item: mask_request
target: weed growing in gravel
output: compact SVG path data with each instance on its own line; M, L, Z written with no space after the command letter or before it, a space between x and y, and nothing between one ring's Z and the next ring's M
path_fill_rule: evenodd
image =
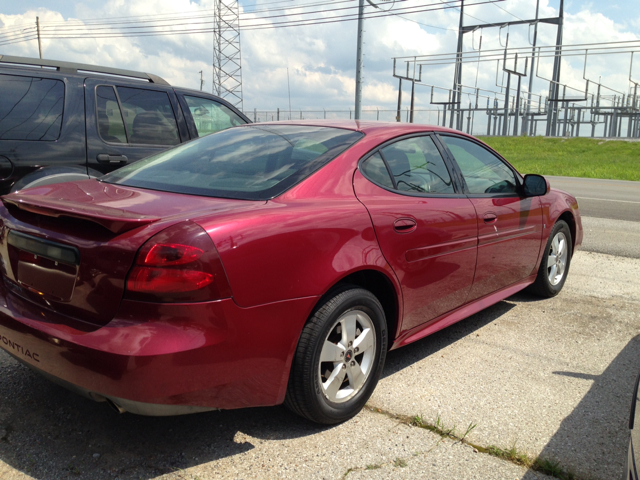
M456 431L456 427L455 423L452 427L446 427L439 414L437 416L434 424L431 424L420 415L412 417L411 425L429 430L443 437L446 437L466 443L465 439L478 424L470 423L465 432L464 435L459 435Z
M491 455L542 473L550 476L559 480L578 480L574 473L565 469L556 461L538 458L533 459L523 452L518 451L515 443L508 449L503 449L493 445L485 447L470 442L466 438L478 425L474 423L470 423L463 436L455 433L455 425L451 428L445 427L444 423L439 415L437 416L434 424L429 423L423 416L419 415L411 417L390 413L374 407L366 406L368 410L385 415L407 425L426 429L443 437L458 441L474 448L474 452L478 452ZM399 460L397 458L393 465L398 466L395 462Z
M464 443L465 438L476 428L477 424L471 423L470 423L464 435L462 436L461 441L463 441Z
M373 470L382 468L382 466L377 464L371 464L366 466L366 470Z
M502 449L493 445L487 448L487 453L492 455L512 462L518 464L561 480L575 480L576 478L574 473L566 470L556 461L538 458L533 459L523 452L519 452L514 444L510 449Z
M407 466L407 462L403 459L399 458L396 458L393 463L394 466L397 467L405 467Z
M533 469L554 477L558 478L562 480L575 480L575 475L571 472L565 471L556 461L542 460L538 458L534 463Z

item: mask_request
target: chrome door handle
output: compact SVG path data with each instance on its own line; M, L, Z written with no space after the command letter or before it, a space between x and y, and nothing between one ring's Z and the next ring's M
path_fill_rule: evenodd
M122 163L126 163L129 159L124 155L98 154L96 158L99 163L107 164Z

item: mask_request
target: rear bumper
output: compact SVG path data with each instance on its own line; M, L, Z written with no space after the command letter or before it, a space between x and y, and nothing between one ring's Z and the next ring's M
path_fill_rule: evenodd
M97 400L107 399L134 413L158 415L186 413L211 409L226 409L280 404L284 399L291 361L302 328L317 298L311 297L274 303L251 308L239 308L231 298L209 303L164 305L127 301L123 301L117 316L104 327L82 329L59 316L7 292L4 286L0 286L0 346L14 357L55 381Z

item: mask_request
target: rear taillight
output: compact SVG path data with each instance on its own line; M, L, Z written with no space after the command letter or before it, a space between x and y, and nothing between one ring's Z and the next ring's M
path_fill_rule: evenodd
M201 227L191 222L184 222L168 228L155 235L142 246L136 257L135 263L127 278L125 298L135 300L166 303L211 301L231 297L231 290L218 254L210 237Z

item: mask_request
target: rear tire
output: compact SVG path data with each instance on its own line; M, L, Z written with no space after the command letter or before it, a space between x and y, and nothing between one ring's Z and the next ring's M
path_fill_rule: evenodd
M559 220L554 226L546 245L536 280L528 289L530 292L545 298L549 298L557 295L563 287L568 274L572 255L572 238L570 229L565 221Z
M373 392L382 372L387 350L387 332L384 311L376 297L369 291L351 285L335 292L315 310L302 331L293 361L284 405L295 413L317 423L334 424L346 421L356 415L362 408Z

